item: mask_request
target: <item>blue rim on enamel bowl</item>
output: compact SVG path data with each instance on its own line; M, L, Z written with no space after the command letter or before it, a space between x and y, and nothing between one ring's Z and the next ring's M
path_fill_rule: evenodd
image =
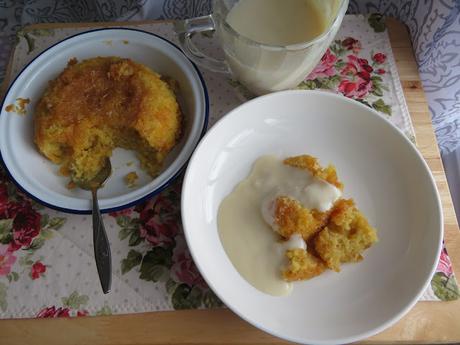
M105 28L90 30L73 35L58 42L49 47L32 59L18 74L10 84L6 91L3 99L1 103L0 114L3 114L5 104L12 89L20 77L39 59L45 54L57 48L70 40L83 36L97 32L103 32L115 30L117 31L134 32L147 35L160 40L171 46L188 63L199 80L200 91L203 101L204 115L202 119L201 129L193 144L190 148L190 152L176 168L174 172L160 185L150 192L136 199L118 206L105 208L101 208L101 212L105 213L118 211L135 205L158 194L170 185L184 170L193 151L206 131L209 115L209 97L205 82L198 68L182 51L178 46L161 36L142 30L130 28L116 27ZM42 200L39 195L35 195L22 185L10 170L3 156L2 150L0 145L0 162L4 168L7 174L17 187L29 197L43 205L56 210L76 214L91 214L91 210L75 209L61 206Z

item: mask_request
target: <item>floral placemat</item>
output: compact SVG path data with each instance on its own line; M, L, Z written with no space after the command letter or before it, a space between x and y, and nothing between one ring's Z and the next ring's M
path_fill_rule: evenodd
M180 195L181 179L157 196L132 208L103 216L112 250L113 274L112 292L106 296L102 294L93 257L91 217L66 214L49 209L32 201L17 190L4 171L0 170L0 318L58 317L117 314L163 310L222 307L222 303L207 286L198 271L188 251L180 221ZM381 17L375 16L367 17L354 15L345 17L339 34L316 68L299 87L307 89L324 88L355 99L380 112L405 133L411 140L415 138L399 80L388 36ZM84 28L63 28L65 29L19 31L9 81L33 58L43 50L66 37L88 30ZM239 84L226 76L202 70L208 88L210 100L210 127L226 113L252 96ZM458 288L447 253L444 248L436 273L422 299L427 300L451 300L459 297ZM172 23L157 23L131 26L160 35L176 43ZM197 44L213 54L219 54L215 38L211 36L197 36Z

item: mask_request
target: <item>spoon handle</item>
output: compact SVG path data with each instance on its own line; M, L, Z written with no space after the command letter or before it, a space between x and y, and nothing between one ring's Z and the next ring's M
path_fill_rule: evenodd
M95 259L98 273L104 295L110 291L112 278L111 255L110 246L104 226L98 203L97 194L97 189L93 188L92 192L93 210L92 214L93 220L93 243Z

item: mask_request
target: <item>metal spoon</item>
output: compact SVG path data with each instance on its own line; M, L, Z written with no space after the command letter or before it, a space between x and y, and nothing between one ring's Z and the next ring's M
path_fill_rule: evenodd
M99 171L95 177L90 180L77 180L73 181L81 188L92 192L92 208L93 230L93 243L96 265L103 292L105 294L109 293L111 286L112 275L111 268L111 255L110 246L104 226L102 217L99 208L97 196L97 191L104 183L110 175L112 170L111 166L110 159L106 158L103 168Z

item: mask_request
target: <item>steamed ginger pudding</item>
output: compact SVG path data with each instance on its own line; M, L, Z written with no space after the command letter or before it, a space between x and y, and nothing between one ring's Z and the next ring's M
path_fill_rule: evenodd
M218 213L218 228L223 247L237 271L253 286L263 292L277 296L290 294L292 287L292 282L310 279L329 269L338 272L342 263L357 262L363 259L362 253L377 241L376 231L357 208L353 200L342 198L343 184L339 181L334 165L323 168L315 157L303 155L282 160L274 156L263 156L256 161L248 177L239 183L233 191L222 201Z
M153 177L157 175L166 156L177 142L181 131L181 113L174 92L168 83L163 80L160 75L143 65L130 60L117 57L97 57L78 62L74 59L70 60L68 65L58 77L50 82L36 107L34 120L35 142L42 154L54 163L61 165L60 172L64 175L70 175L73 181L92 179L102 167L106 157L110 157L113 149L119 147L135 151L141 163L141 167Z

